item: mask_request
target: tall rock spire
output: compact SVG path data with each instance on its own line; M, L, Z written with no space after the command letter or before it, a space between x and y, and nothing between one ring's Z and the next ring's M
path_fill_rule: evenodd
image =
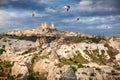
M51 29L55 29L53 22L50 27Z
M35 46L38 51L40 46L40 42L39 38L38 38L35 43Z
M47 29L49 26L47 22L45 22L41 24L41 28L43 29Z

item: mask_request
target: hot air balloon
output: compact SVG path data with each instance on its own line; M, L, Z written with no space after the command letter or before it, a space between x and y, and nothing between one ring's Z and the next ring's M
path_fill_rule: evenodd
M106 26L106 29L109 29L109 26Z
M77 18L77 20L78 22L80 18Z
M64 9L67 11L69 11L70 7L71 6L67 5L63 7L65 8Z
M35 15L35 13L32 13L32 17L36 16Z

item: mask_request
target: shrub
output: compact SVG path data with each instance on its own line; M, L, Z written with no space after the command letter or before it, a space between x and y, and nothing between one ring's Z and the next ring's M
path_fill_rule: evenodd
M30 73L30 74L27 78L27 80L40 80L40 77L38 73L35 73L34 72Z
M102 70L99 68L95 68L96 70L100 72Z
M104 54L106 52L103 50L101 50L102 54Z
M3 61L5 62L1 61L0 63L0 67L11 67L15 64L11 64L11 62L7 61Z
M91 41L95 43L99 43L101 40L101 38L98 38L94 37L89 39L93 40Z
M74 66L73 66L70 67L72 68L75 73L77 70Z
M5 45L2 45L3 50L5 47Z
M111 70L111 73L115 73L115 70Z
M0 49L0 55L3 54L4 50L6 52L4 49Z
M89 80L93 80L93 78L89 78Z
M63 64L68 64L69 65L74 64L74 63L73 59L70 59L62 58L61 61Z
M95 76L96 73L90 73L90 76Z
M18 78L19 78L23 76L23 74L19 74L15 77Z
M77 55L73 58L74 62L79 63L88 63L88 62L79 52L78 55Z
M82 74L87 75L87 73L86 72L82 72Z
M113 66L114 68L115 69L120 71L120 65L117 65L117 64Z
M78 68L82 68L84 66L82 64L78 64Z

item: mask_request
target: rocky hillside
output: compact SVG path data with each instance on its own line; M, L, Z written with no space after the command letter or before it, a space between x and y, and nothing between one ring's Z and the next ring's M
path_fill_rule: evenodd
M20 31L4 33L5 34L0 34L0 79L3 80L3 79L10 80L120 80L120 38L110 37L92 36L79 33L68 32L66 31L61 31L57 30L54 26L54 24L49 25L49 24L45 22L45 23L41 24L40 28L29 30ZM9 71L5 73L6 67ZM6 75L4 77L3 74L5 74Z

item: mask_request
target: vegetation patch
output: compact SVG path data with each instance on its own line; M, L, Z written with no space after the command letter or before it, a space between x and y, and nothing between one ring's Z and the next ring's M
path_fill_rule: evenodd
M120 72L120 65L117 64L112 67L116 70L119 70Z
M3 80L15 80L14 76L11 75L11 67L15 64L11 64L11 62L7 61L1 61L0 59L0 76L2 79Z
M32 60L31 59L32 64L27 64L28 69L29 73L28 77L27 75L27 80L47 80L46 77L42 76L37 72L37 73L33 71L33 67L35 62L39 59L41 58L37 56L39 55L35 54Z
M104 55L98 55L100 57L97 57L97 55L90 54L89 54L88 50L84 50L84 51L92 60L92 62L95 62L99 64L105 64L106 62L106 58L105 60Z
M0 51L0 55L4 53L2 52L7 52L5 50L1 48Z
M70 37L65 37L64 42L68 44L73 43L88 42L94 43L98 43L102 40L104 39L100 37L92 37L92 38L85 36L72 36Z
M0 61L0 67L6 67L4 68L12 67L14 64L9 61Z
M73 69L74 73L77 71L76 67L72 66L69 66Z
M71 59L70 57L70 59L62 58L61 61L62 63L71 65L72 64L79 64L80 62L80 64L84 63L88 63L88 61L82 57L83 56L79 53L78 55L74 56L75 57Z
M78 64L77 68L83 68L84 66L82 64Z
M47 42L50 43L50 42L55 40L57 37L46 37Z
M95 73L90 73L90 76L95 76L97 74Z
M32 72L27 76L27 80L41 80L39 73Z

